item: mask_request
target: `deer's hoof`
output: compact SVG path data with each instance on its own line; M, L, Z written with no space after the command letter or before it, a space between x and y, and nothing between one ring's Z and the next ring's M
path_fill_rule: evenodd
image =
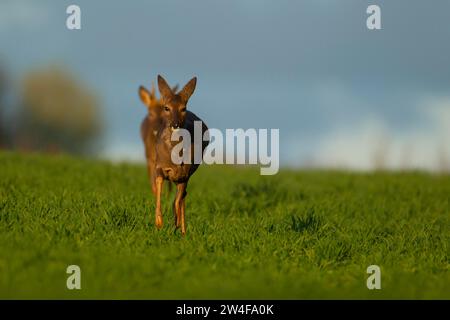
M163 225L163 223L162 216L158 216L160 215L156 216L155 223L156 227L159 229L161 229Z

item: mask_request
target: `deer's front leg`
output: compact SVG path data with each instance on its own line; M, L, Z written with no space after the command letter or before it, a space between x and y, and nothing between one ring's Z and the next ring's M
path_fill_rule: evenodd
M174 208L176 219L176 226L177 228L181 226L181 231L184 236L186 229L185 231L184 210L184 198L186 194L186 191L187 183L180 183L178 184L177 185L177 191L176 196L174 202Z
M155 220L155 224L158 229L161 229L163 225L163 221L161 207L161 195L164 178L160 176L157 176L155 180L156 188L156 207Z

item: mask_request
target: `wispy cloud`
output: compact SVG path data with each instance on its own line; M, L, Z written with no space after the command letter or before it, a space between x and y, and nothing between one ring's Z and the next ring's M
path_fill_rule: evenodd
M420 169L434 171L450 169L450 147L448 143L450 136L450 97L424 99L417 105L417 110L422 116L424 125L419 128L411 128L406 131L400 131L386 123L383 119L373 116L361 121L338 128L325 136L318 145L314 153L315 165L322 167L345 168L363 170L371 170L376 168L393 169Z

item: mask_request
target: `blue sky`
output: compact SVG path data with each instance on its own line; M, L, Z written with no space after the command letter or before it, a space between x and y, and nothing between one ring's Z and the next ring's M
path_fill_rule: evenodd
M403 0L393 1L330 0L288 1L251 0L213 1L209 0L133 1L122 2L100 1L16 1L3 0L0 4L0 61L16 79L31 69L56 63L67 67L96 90L101 98L106 127L100 155L114 159L143 160L143 149L139 136L139 125L146 112L137 95L138 85L148 85L161 72L171 84L187 82L194 74L198 77L197 89L190 101L190 109L206 120L209 126L217 128L280 128L280 164L292 166L335 166L365 169L373 167L375 154L381 150L386 153L385 162L388 167L415 167L435 170L443 154L450 156L450 116L450 1L438 0L432 2ZM82 12L82 31L70 31L65 28L66 7L71 4L80 5ZM379 4L382 11L382 30L370 31L366 28L366 9L369 4Z

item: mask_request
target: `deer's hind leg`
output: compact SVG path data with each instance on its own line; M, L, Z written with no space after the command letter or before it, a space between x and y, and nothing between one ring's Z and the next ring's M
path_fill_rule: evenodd
M172 192L173 186L171 181L168 181L167 186L167 192L166 196L169 197Z
M185 235L186 233L185 214L185 198L187 194L186 192L185 192L183 197L181 201L181 229L182 235Z
M176 199L175 199L172 206L174 218L174 224L176 229L179 228L180 224L179 226L179 217L176 206Z
M156 187L156 169L149 159L147 159L147 168L148 176L151 186L151 190L154 196L155 194L155 197L157 192Z

